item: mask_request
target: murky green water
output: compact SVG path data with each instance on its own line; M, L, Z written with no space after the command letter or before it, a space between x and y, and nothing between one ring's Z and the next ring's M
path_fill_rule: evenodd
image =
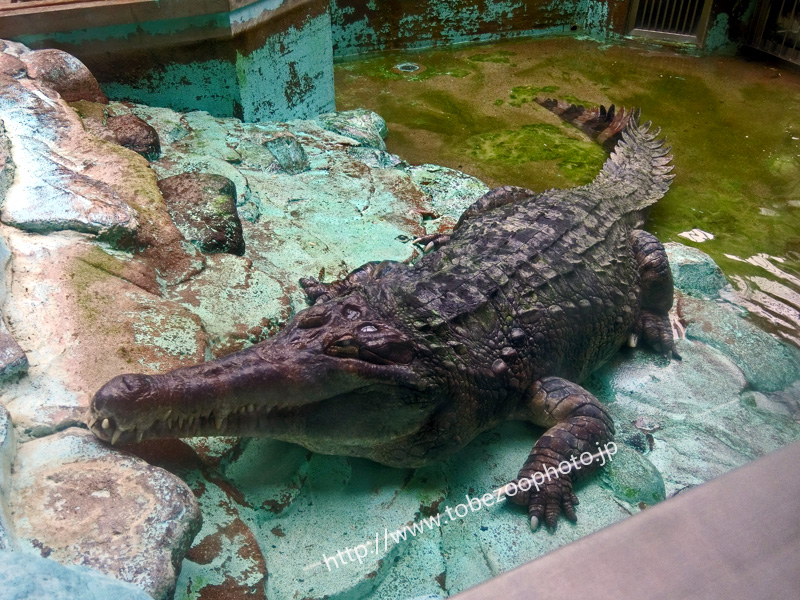
M336 65L337 109L367 107L381 114L389 124L388 149L412 163L438 163L468 172L492 185L511 184L538 190L589 183L606 158L600 149L532 101L537 96L556 97L587 105L612 104L642 107L644 117L659 125L673 147L676 177L669 193L654 209L647 227L663 241L677 241L702 248L718 262L737 291L735 298L762 326L800 346L800 73L734 57L695 57L670 50L632 44L604 46L594 42L566 38L518 41L422 52L387 53ZM394 68L403 62L420 66L413 72Z

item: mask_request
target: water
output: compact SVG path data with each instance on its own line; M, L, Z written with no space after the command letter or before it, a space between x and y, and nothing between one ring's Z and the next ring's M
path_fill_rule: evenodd
M606 45L568 38L529 40L437 50L384 53L336 65L337 109L371 108L389 122L388 149L412 163L436 163L465 171L493 185L520 185L534 190L588 184L600 168L606 156L597 147L532 101L536 96L555 97L586 105L611 104L642 107L644 117L659 125L673 147L676 177L668 195L654 209L647 227L664 242L674 241L696 246L711 255L722 268L734 290L727 298L747 309L752 319L779 337L800 347L800 119L800 72L733 57L700 57L673 50L635 44ZM405 64L416 64L416 70L398 69Z

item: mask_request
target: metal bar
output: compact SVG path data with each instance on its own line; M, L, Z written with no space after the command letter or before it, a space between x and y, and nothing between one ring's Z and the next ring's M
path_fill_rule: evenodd
M794 6L793 6L791 14L788 19L787 25L786 32L784 36L784 41L783 45L787 51L788 55L788 46L785 42L786 38L793 27L798 1L799 0L795 0ZM793 47L793 53L797 46L797 37L800 36L800 31L796 37L795 35L795 41Z
M783 49L787 48L786 47L786 40L789 32L789 28L787 25L783 38L780 43L781 49L781 56L783 53ZM778 18L780 18L783 14L783 3L781 9L781 10L778 14ZM798 0L795 0L795 6L796 8L797 1Z
M699 6L700 2L700 0L696 0L694 6L694 8L691 20L691 31L696 34L696 20L697 10ZM708 2L708 0L704 1Z
M673 23L675 18L676 12L676 8L679 15L683 5L684 0L680 0L680 4L676 1L673 2L672 11L669 22L668 31L673 32ZM675 31L676 33L680 33L680 31Z
M658 31L664 31L664 20L669 0L662 0L659 4L658 16L656 26Z
M652 22L653 8L656 0L647 0L646 5L647 19L645 23L645 16L643 12L643 17L642 24L644 29L651 29Z
M687 21L689 13L690 7L692 6L692 2L697 2L700 0L689 0L689 4L686 7L686 11L684 14L683 23L681 27L681 32L686 32L687 30Z

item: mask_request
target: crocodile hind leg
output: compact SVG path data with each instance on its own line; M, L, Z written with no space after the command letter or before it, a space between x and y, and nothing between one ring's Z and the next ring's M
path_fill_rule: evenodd
M633 230L630 235L630 240L635 259L639 267L642 298L641 308L634 331L634 346L636 338L640 337L657 352L666 356L674 355L672 330L668 314L673 302L673 281L665 248L655 236L642 230Z
M576 521L575 506L579 502L573 491L573 483L576 477L597 468L600 460L583 461L587 455L595 455L613 438L614 428L612 420L605 408L593 395L578 385L557 377L548 377L534 383L526 393L520 417L549 428L536 443L515 480L505 486L505 493L515 503L527 506L532 529L536 529L542 519L550 529L554 527L560 514L572 521Z

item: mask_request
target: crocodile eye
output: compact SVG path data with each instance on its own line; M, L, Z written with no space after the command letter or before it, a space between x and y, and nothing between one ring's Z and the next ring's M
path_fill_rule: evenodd
M378 328L374 325L370 324L367 324L360 327L359 331L363 333L373 333L378 332Z

